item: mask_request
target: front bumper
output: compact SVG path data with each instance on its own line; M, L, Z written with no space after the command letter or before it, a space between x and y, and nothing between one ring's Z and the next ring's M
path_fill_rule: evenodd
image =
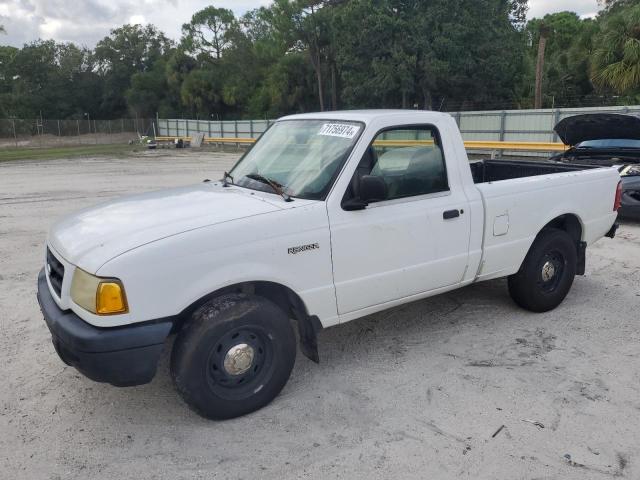
M62 311L55 302L49 290L44 269L38 274L38 287L37 296L44 319L51 333L54 346L62 361L72 366L89 378L95 381L109 383L116 386L128 386L145 384L151 381L155 374L159 358L165 341L173 326L174 319L170 318L111 328L100 328L92 326L71 311Z

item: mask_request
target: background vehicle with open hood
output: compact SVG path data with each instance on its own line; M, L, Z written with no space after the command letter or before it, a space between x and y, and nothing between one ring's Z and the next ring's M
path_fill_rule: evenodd
M579 115L565 118L556 125L555 130L564 143L571 146L567 151L553 156L550 160L570 163L587 164L616 167L620 173L622 181L622 193L620 215L626 217L640 219L640 116L623 114L599 113Z

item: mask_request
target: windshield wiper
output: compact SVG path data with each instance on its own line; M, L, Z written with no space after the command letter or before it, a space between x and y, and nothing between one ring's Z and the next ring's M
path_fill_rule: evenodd
M225 171L221 180L223 183L223 187L228 187L228 186L233 184L234 183L234 179L233 178L229 173ZM230 183L228 180L229 178L231 181Z
M284 192L282 185L275 181L258 173L251 173L244 176L246 177L255 180L268 185L279 195L282 196L285 201L288 202L292 201L292 199L289 195Z

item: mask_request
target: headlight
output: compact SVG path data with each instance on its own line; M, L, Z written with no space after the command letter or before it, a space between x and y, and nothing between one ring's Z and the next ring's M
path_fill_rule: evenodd
M94 276L76 267L73 277L71 288L71 298L77 305L92 313L100 315L120 314L128 312L128 308L124 288L120 280L111 278L102 278Z

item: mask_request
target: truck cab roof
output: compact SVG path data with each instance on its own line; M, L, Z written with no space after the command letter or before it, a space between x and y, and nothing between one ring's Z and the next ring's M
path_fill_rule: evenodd
M359 121L368 124L378 121L384 121L394 125L399 121L404 122L403 116L411 123L420 122L429 122L441 117L451 117L447 113L431 111L399 109L369 109L365 110L331 111L312 113L298 114L282 117L277 121L290 120L319 119L351 121Z

